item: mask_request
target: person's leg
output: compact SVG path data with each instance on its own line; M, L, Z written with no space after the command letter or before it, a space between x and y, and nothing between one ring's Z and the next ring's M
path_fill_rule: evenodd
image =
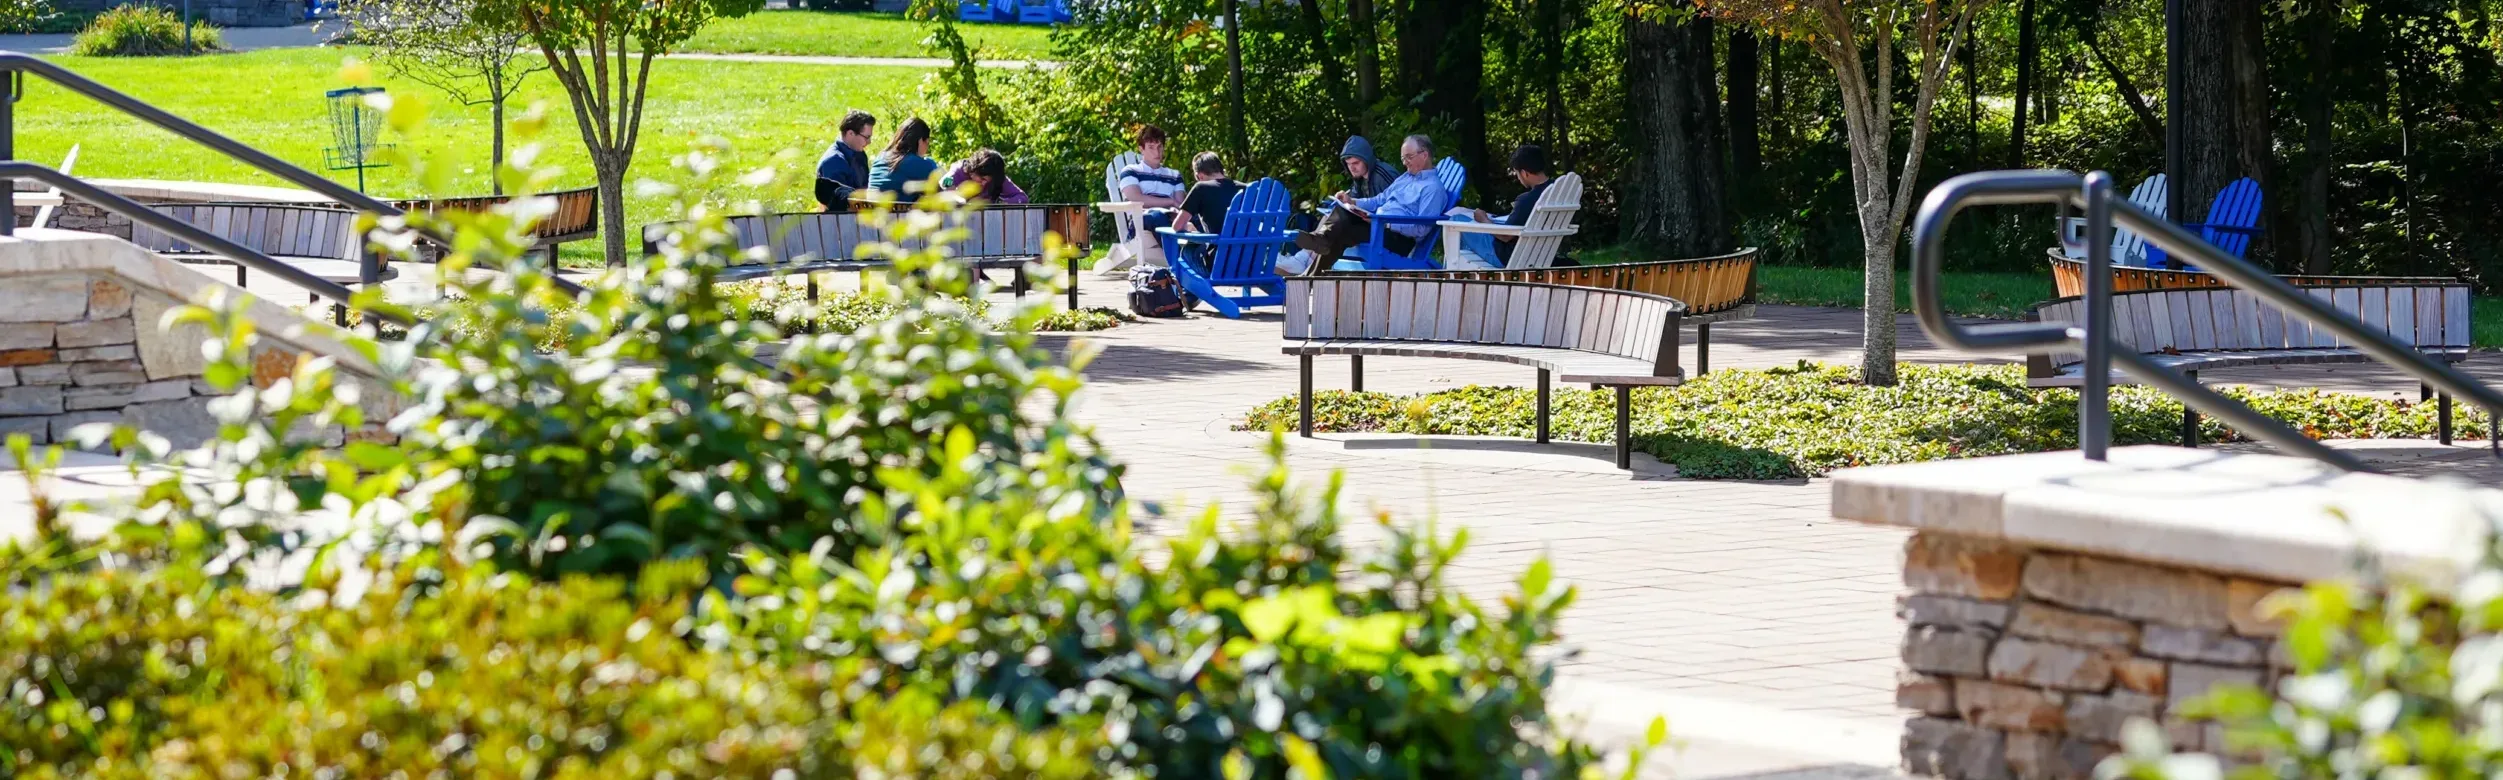
M1370 237L1370 221L1346 209L1338 209L1325 216L1314 231L1297 234L1294 241L1297 245L1314 253L1317 265L1334 262L1349 248L1364 244Z
M1402 256L1409 255L1414 249L1417 243L1417 239L1394 231L1385 231L1383 245L1385 249L1394 254Z

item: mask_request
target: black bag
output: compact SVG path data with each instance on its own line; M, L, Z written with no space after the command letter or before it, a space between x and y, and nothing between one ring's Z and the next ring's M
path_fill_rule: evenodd
M1195 296L1183 290L1168 268L1141 266L1132 269L1128 277L1131 287L1129 302L1131 310L1140 316L1166 318L1183 317L1197 302Z

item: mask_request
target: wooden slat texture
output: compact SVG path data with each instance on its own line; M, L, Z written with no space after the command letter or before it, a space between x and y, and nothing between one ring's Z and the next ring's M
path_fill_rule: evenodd
M1311 282L1300 278L1291 278L1285 283L1283 291L1283 307L1284 337L1291 339L1311 338L1312 333L1310 319L1311 313L1309 301Z

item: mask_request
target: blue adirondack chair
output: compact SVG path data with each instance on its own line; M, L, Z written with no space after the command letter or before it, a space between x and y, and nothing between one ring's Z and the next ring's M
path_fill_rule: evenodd
M1048 4L1042 0L1024 0L1016 18L1021 23L1050 24L1053 20L1052 11Z
M1182 286L1227 318L1241 318L1243 306L1283 305L1283 279L1275 270L1279 247L1286 239L1285 224L1292 204L1285 187L1274 179L1264 178L1237 193L1229 205L1220 234L1178 232L1171 227L1156 228L1163 242L1168 265ZM1181 244L1196 244L1208 247L1204 266L1181 250ZM1243 295L1225 296L1215 290L1218 286L1241 287Z
M1049 5L1052 22L1065 24L1074 22L1074 14L1069 8L1066 0L1050 0Z
M1465 183L1466 171L1454 158L1445 157L1436 164L1435 175L1445 192L1445 198L1432 214L1420 216L1389 216L1376 214L1371 221L1371 235L1367 244L1352 249L1332 269L1340 271L1383 270L1421 270L1440 268L1433 256L1437 241L1432 233L1417 240L1415 246L1405 255L1393 253L1384 245L1386 224L1404 224L1432 226L1447 217L1443 214L1458 203Z
M2222 189L2212 202L2205 222L2185 224L2185 228L2198 231L2203 239L2232 257L2243 258L2255 234L2262 207L2262 190L2253 179L2246 177L2232 182ZM2169 257L2161 248L2150 243L2145 247L2148 267L2167 267ZM2182 262L2180 268L2195 270L2190 264Z
M993 21L993 14L990 0L960 0L959 7L959 21L976 22L984 22Z

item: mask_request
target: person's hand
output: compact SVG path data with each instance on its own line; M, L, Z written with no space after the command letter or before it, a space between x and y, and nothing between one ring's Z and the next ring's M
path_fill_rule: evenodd
M1339 191L1332 196L1339 203L1347 205L1353 205L1353 200L1349 195L1347 191Z
M1475 222L1484 223L1488 223L1492 222L1487 213L1481 209L1473 209L1472 214Z

